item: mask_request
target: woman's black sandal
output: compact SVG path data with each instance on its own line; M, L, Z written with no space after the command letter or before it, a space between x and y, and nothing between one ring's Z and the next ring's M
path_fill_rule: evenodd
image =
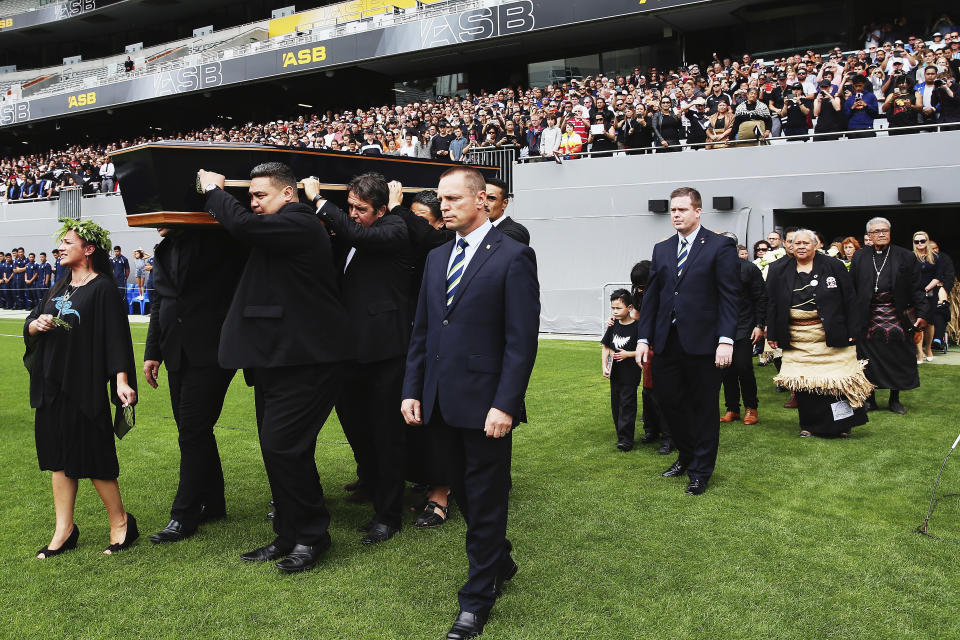
M124 541L120 543L112 543L104 550L104 554L111 555L128 548L139 538L139 532L136 520L134 516L128 512L127 515L127 529Z
M445 506L433 501L428 501L423 511L413 525L419 528L435 528L441 526L447 520L449 509L449 505ZM443 515L438 514L436 509L439 509Z
M42 554L45 559L59 555L65 552L76 548L79 535L79 528L75 523L73 526L73 531L59 548L52 550L47 546L45 546L37 552L38 556Z

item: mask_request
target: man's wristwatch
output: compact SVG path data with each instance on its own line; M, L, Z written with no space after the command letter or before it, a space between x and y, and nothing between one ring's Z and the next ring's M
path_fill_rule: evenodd
M313 199L312 202L315 207L315 208L319 206L319 202L325 199L323 195L318 193Z

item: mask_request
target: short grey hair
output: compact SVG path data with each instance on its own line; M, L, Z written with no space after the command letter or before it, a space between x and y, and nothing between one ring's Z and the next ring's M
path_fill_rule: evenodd
M892 226L890 221L886 218L878 216L870 219L866 224L865 231L869 234L871 226L876 224L885 223L888 228Z
M807 234L810 238L814 245L819 245L819 238L816 233L812 230L805 228L799 228L794 233L794 242L796 241L796 237L801 234Z
M733 240L734 244L739 244L738 237L735 233L727 231L725 231L720 233L720 235L727 237Z

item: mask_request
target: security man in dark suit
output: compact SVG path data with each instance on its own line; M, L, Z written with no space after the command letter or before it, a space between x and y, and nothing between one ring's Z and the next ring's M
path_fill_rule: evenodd
M486 181L487 203L488 214L491 221L496 228L504 234L526 245L530 244L530 235L526 227L504 214L509 202L510 195L508 185L498 178L488 178Z
M722 378L726 411L720 419L721 423L727 423L740 419L740 407L741 393L745 411L743 421L746 426L758 423L758 389L753 367L753 347L763 340L766 314L767 300L766 286L760 269L750 261L738 257L739 274L738 315L731 366L724 370ZM737 237L729 232L721 234L737 242Z
M438 192L446 228L457 232L457 239L432 251L427 258L406 365L401 411L408 424L428 424L450 469L453 495L467 524L466 549L469 562L468 580L459 591L460 611L446 638L454 640L479 637L502 586L518 571L506 533L513 428L518 424L523 398L536 357L540 307L534 250L509 238L493 226L486 214L486 185L481 173L468 167L454 167L441 176Z
M678 459L662 476L673 477L688 473L689 483L685 493L696 496L703 493L714 470L719 440L719 392L722 370L731 364L736 326L739 285L738 257L734 241L701 227L701 195L695 188L681 187L671 192L671 220L678 234L654 246L648 284L641 308L637 357L639 364L645 362L649 348L653 348L652 374L656 382L654 392L673 431L673 437L679 453Z
M312 178L303 180L304 193L315 205L320 218L334 235L335 253L345 256L337 271L342 273L341 294L353 332L356 357L347 370L342 393L336 404L337 414L356 458L360 482L372 495L375 512L370 522L360 527L365 534L361 542L368 545L386 541L400 530L403 509L405 432L396 414L396 402L400 395L404 363L415 302L412 293L413 259L406 223L398 216L387 214L388 186L383 176L372 172L354 177L348 187L349 216L319 194L319 183Z
M200 523L225 516L224 480L214 429L235 370L219 367L218 352L221 332L248 250L222 230L185 227L178 229L158 229L163 239L155 249L150 321L144 354L144 377L156 389L161 362L165 364L169 377L169 388L173 414L177 424L180 465L179 483L167 526L149 538L156 544L176 542L192 536Z
M329 236L312 208L299 202L296 179L289 167L280 163L264 163L252 169L249 191L252 212L223 190L225 176L200 170L197 177L206 196L207 209L235 239L252 247L221 332L218 361L225 370L243 368L248 382L254 386L261 449L276 511L273 524L277 537L273 542L241 556L248 561L273 561L285 557L275 565L286 573L312 569L331 544L328 530L330 517L325 505L314 456L317 436L341 391L343 363L354 356L347 315L339 298Z

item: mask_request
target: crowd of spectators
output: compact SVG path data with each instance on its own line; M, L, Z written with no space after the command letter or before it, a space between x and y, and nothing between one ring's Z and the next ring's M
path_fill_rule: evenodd
M589 76L536 88L509 88L394 106L389 105L301 116L294 119L232 125L214 124L198 130L119 141L105 146L75 147L0 159L0 175L6 200L55 197L64 186L81 185L85 194L115 191L110 153L122 147L158 140L261 143L366 154L380 154L462 161L472 149L513 148L518 160L577 158L588 152L594 154L666 152L761 144L784 134L804 141L813 130L815 140L875 136L875 120L885 119L891 134L933 130L960 123L960 28L944 15L929 38L911 35L902 20L864 27L864 48L845 55L838 46L826 53L809 51L771 60L756 60L746 53L737 60L715 54L708 64L679 65L673 68L637 67L630 74Z

